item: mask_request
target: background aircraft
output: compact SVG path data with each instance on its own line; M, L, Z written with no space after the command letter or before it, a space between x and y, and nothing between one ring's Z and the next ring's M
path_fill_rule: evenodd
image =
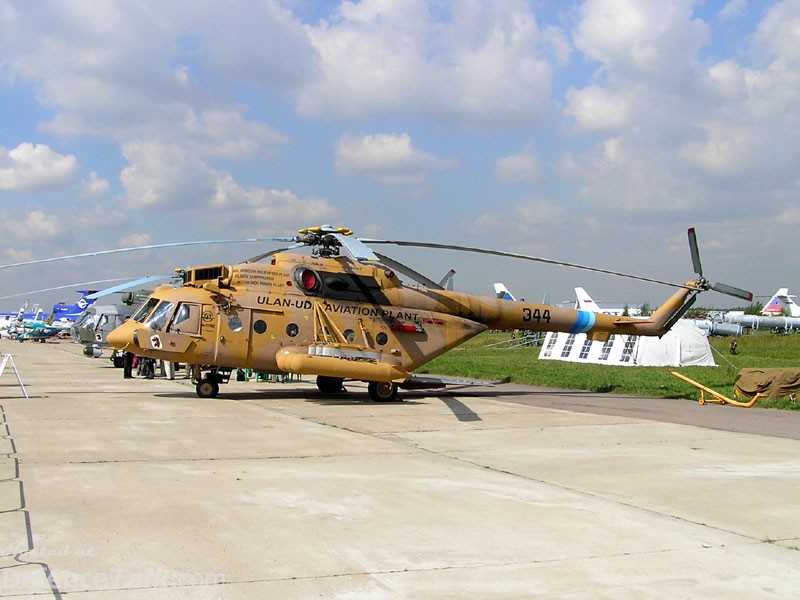
M788 288L780 288L765 305L761 312L762 315L769 316L779 316L800 317L800 305L796 304L793 299L795 296L790 294Z
M618 307L600 307L582 287L576 287L575 290L577 300L576 304L576 308L607 314L621 316L641 316L641 309L627 306Z
M68 306L65 302L60 302L54 305L50 314L54 320L67 321L76 321L85 309L93 303L95 299L92 295L97 290L79 290L76 292L82 296L74 303ZM17 320L45 320L44 311L36 304L32 312L26 312L29 302L28 300L19 311L15 313L5 312L0 312L0 321ZM24 293L24 295L33 295L37 291ZM49 290L37 290L40 291L51 291Z
M131 316L148 297L153 291L143 289L132 292L121 293L120 297L115 302L97 303L91 306L84 312L79 320L73 324L71 328L72 336L75 341L84 345L83 355L94 358L102 356L103 350L109 347L106 338L107 334L123 323L126 318ZM122 358L115 351L112 355L112 360L116 366L122 367Z
M793 301L794 295L790 295L788 288L779 288L763 308L760 315L748 315L741 311L729 311L722 316L723 322L753 329L772 329L784 331L793 331L800 330L800 306Z

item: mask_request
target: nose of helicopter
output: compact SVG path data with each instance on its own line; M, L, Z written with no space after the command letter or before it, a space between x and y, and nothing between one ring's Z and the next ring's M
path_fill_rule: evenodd
M128 323L124 323L107 334L106 341L112 347L117 350L126 350L132 343L132 336L131 332L132 330Z

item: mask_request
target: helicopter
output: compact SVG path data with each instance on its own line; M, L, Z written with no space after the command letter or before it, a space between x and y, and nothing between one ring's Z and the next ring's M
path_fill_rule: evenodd
M257 255L237 265L213 264L184 269L180 287L158 286L133 317L108 334L107 343L116 349L158 359L195 365L193 379L198 397L214 398L221 383L227 383L232 369L239 368L315 376L318 389L326 395L343 391L345 380L366 381L370 398L377 403L398 400L398 389L443 387L447 380L415 375L412 371L487 329L512 329L582 333L595 340L606 340L615 334L661 336L684 314L701 291L712 290L750 300L752 293L722 283L710 284L703 276L694 228L688 230L690 250L697 277L681 285L607 270L508 252L444 244L354 238L351 230L326 225L299 230L298 236L271 239L291 245ZM467 251L573 267L677 287L677 291L646 319L612 315L449 291L416 271L367 247L376 243ZM311 247L310 255L291 251L299 247ZM398 272L417 281L405 285Z
M97 303L87 308L78 320L70 326L73 340L84 345L83 354L88 357L95 358L102 356L103 349L109 347L106 341L106 335L134 313L137 308L148 298L153 290L137 290L139 291L123 293L117 302L105 304ZM115 367L121 368L123 364L123 356L115 350L111 355L111 360Z
M84 345L83 354L88 357L95 358L102 356L103 349L109 347L105 339L107 334L130 317L149 296L153 290L147 289L141 289L133 291L123 291L130 288L160 280L168 279L172 276L157 275L144 277L134 280L127 280L123 283L100 291L94 291L83 297L90 304L69 327L73 340ZM123 355L114 350L110 359L115 367L121 368L123 364ZM119 301L106 303L95 303L98 299L113 294L119 294Z

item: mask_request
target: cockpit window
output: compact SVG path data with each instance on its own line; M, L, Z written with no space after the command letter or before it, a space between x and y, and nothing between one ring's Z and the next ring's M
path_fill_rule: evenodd
M93 328L96 318L96 314L93 312L85 312L78 320L74 326L94 329Z
M148 301L139 308L133 316L132 319L137 322L142 323L145 319L159 302L159 299L152 297L148 299Z
M194 334L198 334L200 330L200 318L201 312L199 304L185 303L180 303L170 324L167 331L174 331L175 333Z
M165 300L160 303L150 316L145 324L148 327L154 330L158 331L162 330L174 306L173 303Z

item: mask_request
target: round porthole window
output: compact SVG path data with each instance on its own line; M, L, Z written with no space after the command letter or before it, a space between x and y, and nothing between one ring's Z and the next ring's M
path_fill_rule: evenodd
M388 341L388 336L385 332L381 332L377 334L376 339L376 343L380 345L385 345Z
M343 333L344 338L347 342L352 343L356 340L356 336L355 332L351 329L346 329Z
M240 318L236 316L229 318L228 325L232 332L237 332L241 331L243 327L242 322Z
M253 328L254 332L258 334L261 334L265 333L267 329L267 325L265 321L259 319L254 323Z
M286 332L289 337L293 337L297 336L299 332L299 328L297 324L293 323L289 323L286 328Z

